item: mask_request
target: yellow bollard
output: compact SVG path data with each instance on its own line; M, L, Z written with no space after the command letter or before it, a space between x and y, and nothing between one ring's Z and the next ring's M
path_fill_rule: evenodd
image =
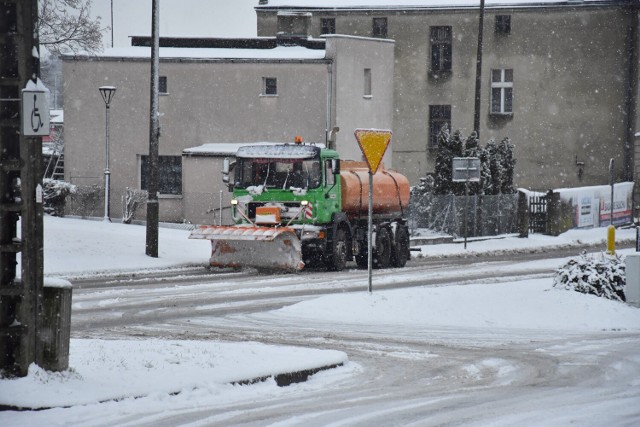
M607 253L611 255L615 255L615 228L613 225L609 225L607 231Z

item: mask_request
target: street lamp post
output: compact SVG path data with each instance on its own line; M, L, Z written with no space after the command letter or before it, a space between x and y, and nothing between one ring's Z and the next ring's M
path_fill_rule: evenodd
M116 87L112 86L101 86L99 89L106 106L106 148L104 177L105 181L104 210L104 216L103 221L110 221L110 162L109 164L110 152L109 130L110 124L110 103L116 91Z

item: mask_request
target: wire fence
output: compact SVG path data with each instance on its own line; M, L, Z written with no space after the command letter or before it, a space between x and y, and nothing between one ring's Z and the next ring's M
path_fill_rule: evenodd
M409 212L409 223L412 230L417 228L428 229L448 234L457 237L465 235L465 210L466 212L466 235L470 237L489 236L514 233L518 232L518 212L517 208L518 194L471 196L466 196L419 194L412 194Z

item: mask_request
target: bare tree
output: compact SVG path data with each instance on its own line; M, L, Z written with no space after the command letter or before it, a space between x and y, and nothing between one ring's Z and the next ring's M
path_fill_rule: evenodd
M54 54L58 54L71 52L75 53L82 52L94 53L102 50L102 34L107 28L101 28L101 17L91 19L90 14L92 0L39 0L39 40L41 45Z

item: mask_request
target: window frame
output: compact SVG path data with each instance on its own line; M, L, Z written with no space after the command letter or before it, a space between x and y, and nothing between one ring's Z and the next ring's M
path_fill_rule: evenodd
M507 14L500 14L495 16L495 29L494 27L495 34L502 35L509 35L511 32L511 15Z
M363 97L366 99L371 99L372 97L372 72L371 68L364 68L364 92Z
M372 37L377 38L388 38L388 21L387 17L373 17L372 20Z
M168 88L168 80L167 76L159 76L158 91L160 96L161 95L169 95Z
M501 69L491 69L490 78L491 78L490 97L490 103L489 110L491 115L500 116L509 116L513 115L513 68L503 68ZM496 102L494 93L495 89L499 91L499 110L494 109ZM500 72L499 81L494 80L496 70ZM509 110L506 109L507 105L507 99L510 106ZM510 80L507 80L509 73L510 75Z
M438 149L438 136L443 125L446 124L450 130L451 128L451 104L437 104L429 105L429 122L428 149ZM437 125L437 130L435 130Z
M180 198L183 194L183 173L182 156L178 155L160 155L158 158L158 173L159 179L158 186L158 190L160 197L167 198ZM147 173L149 155L139 155L139 162L140 184L140 190L148 191ZM162 169L169 167L179 167L178 175L172 174L171 170ZM167 192L167 185L174 185L175 189ZM170 164L168 160L172 160L175 164ZM173 183L168 180L176 181Z
M276 77L262 77L262 91L261 96L268 97L278 97L278 82ZM274 93L269 93L271 91Z
M453 26L430 26L429 38L430 46L430 72L434 74L447 73L452 73L453 45Z
M336 34L336 19L334 18L321 18L321 22L320 33L321 35L328 34Z

